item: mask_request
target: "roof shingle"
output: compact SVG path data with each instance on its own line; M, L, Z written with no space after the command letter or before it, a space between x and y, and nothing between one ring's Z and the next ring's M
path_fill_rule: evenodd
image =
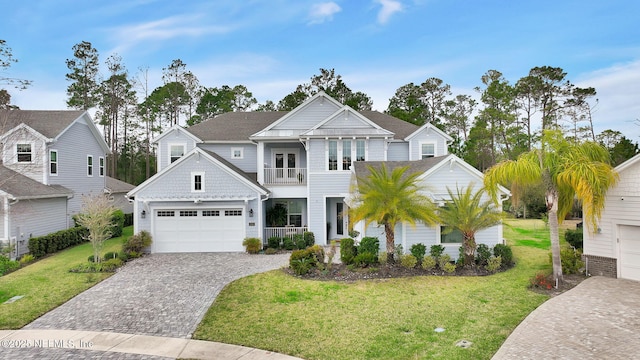
M72 123L82 115L85 111L79 110L0 110L0 133L4 133L23 123L48 138L55 138Z

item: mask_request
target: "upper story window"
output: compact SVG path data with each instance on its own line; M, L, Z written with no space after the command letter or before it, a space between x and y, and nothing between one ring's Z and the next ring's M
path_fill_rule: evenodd
M339 141L335 140L329 140L328 145L328 170L341 170L346 171L350 170L353 163L353 161L366 161L366 144L365 140L343 140ZM338 167L338 160L340 160L341 165Z
M421 146L421 159L429 158L431 157L435 157L435 144L433 143L422 143Z
M185 145L183 144L171 144L170 146L169 144L170 152L170 163L172 163L179 159L180 157L184 156L185 150Z
M204 172L192 172L191 175L191 191L194 192L203 192L205 191L204 182Z
M49 157L50 176L51 175L57 175L58 173L58 154L57 150L50 150Z
M234 159L243 159L243 148L239 147L237 148L231 148L231 158Z
M93 176L93 156L89 155L87 157L87 176Z
M104 177L105 173L105 161L104 157L99 157L99 176Z
M17 161L20 162L32 162L32 144L28 143L18 143L16 146Z

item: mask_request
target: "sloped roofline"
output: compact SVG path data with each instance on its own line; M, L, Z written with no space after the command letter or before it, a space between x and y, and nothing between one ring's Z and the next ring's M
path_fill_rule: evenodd
M388 130L383 128L379 125L366 117L362 114L356 111L348 105L344 105L332 114L311 128L300 134L300 136L309 136L309 132L313 131L318 129L327 123L334 120L340 113L346 112L353 115L359 119L365 122L376 129L381 130L389 134L387 135L393 137L394 133Z
M429 122L420 127L415 131L411 134L405 138L405 141L409 141L410 139L414 137L425 129L430 129L434 131L445 138L448 141L453 141L453 138Z
M130 198L140 191L154 183L185 161L195 155L200 155L219 166L219 167L245 184L255 189L263 195L268 195L270 191L239 173L240 170L231 164L220 158L214 156L208 151L196 147L176 161L172 163L163 170L150 178L127 193L125 197Z
M272 129L276 126L285 121L296 114L301 111L312 103L317 99L321 97L329 101L335 105L339 108L345 107L343 105L323 91L319 91L319 92L306 100L300 105L294 109L290 111L279 119L269 125L265 128L251 135L250 138L259 137L259 134L268 131Z
M624 171L626 169L630 167L639 161L640 161L640 153L620 164L613 169L618 172Z
M56 141L72 126L76 123L82 120L86 123L95 139L97 140L100 146L107 155L112 153L108 145L104 139L102 135L96 126L92 118L88 112L84 111L79 117L72 122L55 137Z
M16 126L10 130L0 135L0 139L4 139L13 136L11 135L23 129L31 133L35 136L41 140L45 142L52 142L54 139L47 138L46 136L24 123L21 123Z
M179 125L175 124L173 126L161 134L157 137L153 139L152 143L156 143L160 141L162 139L175 131L181 132L188 136L189 137L197 143L202 143L203 141L196 136L191 133L186 129Z

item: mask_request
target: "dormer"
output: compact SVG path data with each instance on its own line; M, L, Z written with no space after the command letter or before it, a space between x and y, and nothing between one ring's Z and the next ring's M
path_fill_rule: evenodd
M172 163L176 161L196 147L202 141L179 125L174 125L152 141L157 145L157 173Z
M427 123L419 128L404 139L409 143L409 160L418 160L433 157L448 155L448 146L454 139L441 130L429 123Z

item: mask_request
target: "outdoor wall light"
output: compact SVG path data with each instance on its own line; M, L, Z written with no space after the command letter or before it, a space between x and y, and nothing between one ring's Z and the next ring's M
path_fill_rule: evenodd
M253 209L250 209L249 212L249 217L253 217L254 213Z
M143 209L141 213L141 217L143 220L146 216L146 211L144 210Z

